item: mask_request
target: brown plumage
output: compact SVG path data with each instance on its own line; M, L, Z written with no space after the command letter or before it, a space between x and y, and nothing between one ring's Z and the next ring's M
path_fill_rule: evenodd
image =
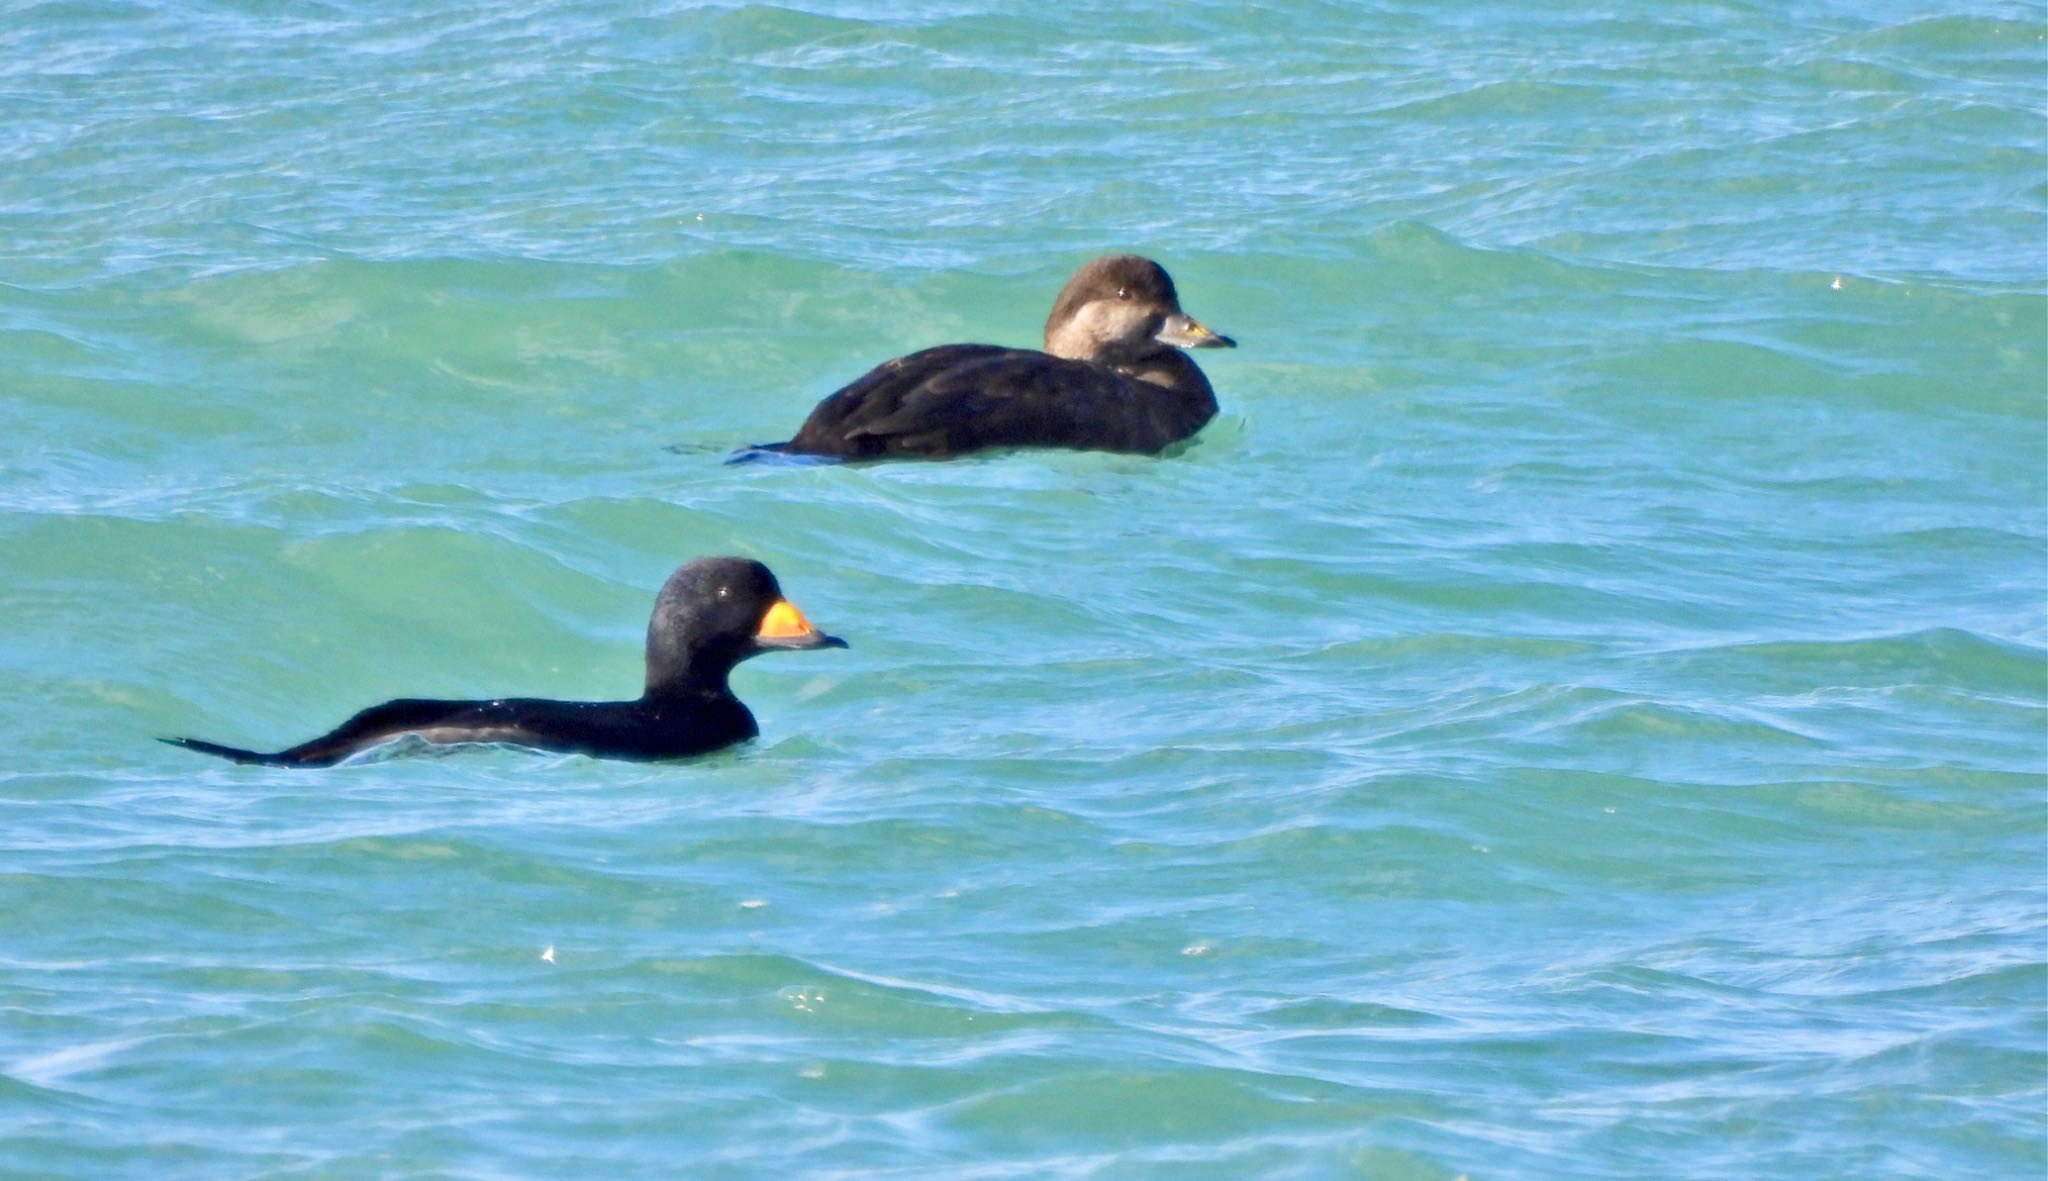
M1183 349L1236 346L1181 311L1173 281L1156 262L1131 254L1098 258L1080 268L1061 291L1045 324L1043 351L982 344L942 345L888 361L821 401L791 439L738 452L734 460L754 459L765 452L856 460L911 458L942 459L991 448L1050 447L1155 454L1197 433L1217 411L1211 385Z

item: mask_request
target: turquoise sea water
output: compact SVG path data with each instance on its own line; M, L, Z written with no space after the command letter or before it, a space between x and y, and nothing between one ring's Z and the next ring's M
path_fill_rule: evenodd
M52 0L5 5L0 60L0 1176L30 1178L2040 1178L2048 1156L2048 10L2019 3L1622 4L1559 14L1498 3L695 5L309 5ZM886 356L950 339L1029 344L1070 269L1107 250L1144 251L1174 272L1187 308L1243 346L1200 356L1225 410L1182 456L1020 454L923 467L723 467L726 448L786 436L816 399ZM690 764L646 766L488 750L303 772L239 768L154 743L167 733L275 748L393 695L630 697L652 593L678 562L717 551L756 555L849 651L766 656L735 678L764 728L756 744Z

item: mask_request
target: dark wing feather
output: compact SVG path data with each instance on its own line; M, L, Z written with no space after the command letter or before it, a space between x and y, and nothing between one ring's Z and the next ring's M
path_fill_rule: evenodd
M493 713L502 712L505 703L496 701L456 701L425 699L398 699L362 710L329 733L278 753L293 766L328 766L407 734L450 727L476 730L489 724Z
M262 753L189 738L163 739L175 745L240 762L275 766L326 767L406 735L418 735L433 743L509 743L550 751L629 759L669 759L704 753L757 735L751 712L727 693L698 700L650 702L574 702L521 698L475 701L399 699L365 709L329 733L282 751Z
M790 452L853 458L873 458L891 454L886 433L873 430L875 424L900 414L907 399L941 375L976 361L1000 357L1020 351L992 345L958 344L935 347L885 362L821 401L794 435L781 449Z
M1154 453L1183 435L1157 388L1138 383L1106 367L1055 357L1043 352L986 345L949 345L927 350L883 364L823 401L785 447L787 451L853 458L954 455L991 447L1055 446Z
M467 741L521 741L509 712L515 701L456 701L425 699L398 699L362 710L329 733L281 751L267 753L231 747L194 738L171 738L162 741L243 763L275 766L326 767L408 734L453 729L480 735ZM492 731L507 731L501 737Z

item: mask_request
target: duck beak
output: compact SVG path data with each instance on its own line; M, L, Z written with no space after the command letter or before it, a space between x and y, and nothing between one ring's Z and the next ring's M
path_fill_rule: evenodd
M785 649L792 650L849 647L844 640L819 631L788 600L778 598L766 611L754 637L755 646L762 649Z
M1178 312L1168 316L1161 330L1155 337L1158 341L1180 348L1234 348L1237 344L1232 338L1216 333L1190 316Z

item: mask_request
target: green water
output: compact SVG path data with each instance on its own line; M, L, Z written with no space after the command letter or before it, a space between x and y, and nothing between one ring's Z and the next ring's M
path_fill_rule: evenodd
M2048 1170L2048 14L2035 4L1637 5L1557 15L1492 4L996 8L978 4L317 9L67 1L13 5L0 25L0 717L0 1175L25 1178L2016 1177ZM886 357L947 340L1029 344L1072 267L1105 250L1141 250L1172 270L1187 308L1243 347L1199 355L1224 409L1192 449L1165 459L1060 453L862 468L724 467L731 446L786 436L817 398ZM631 696L654 589L685 558L749 553L848 651L764 657L735 678L763 727L757 743L692 763L646 766L491 749L306 772L230 767L152 741L176 733L274 749L390 696Z

